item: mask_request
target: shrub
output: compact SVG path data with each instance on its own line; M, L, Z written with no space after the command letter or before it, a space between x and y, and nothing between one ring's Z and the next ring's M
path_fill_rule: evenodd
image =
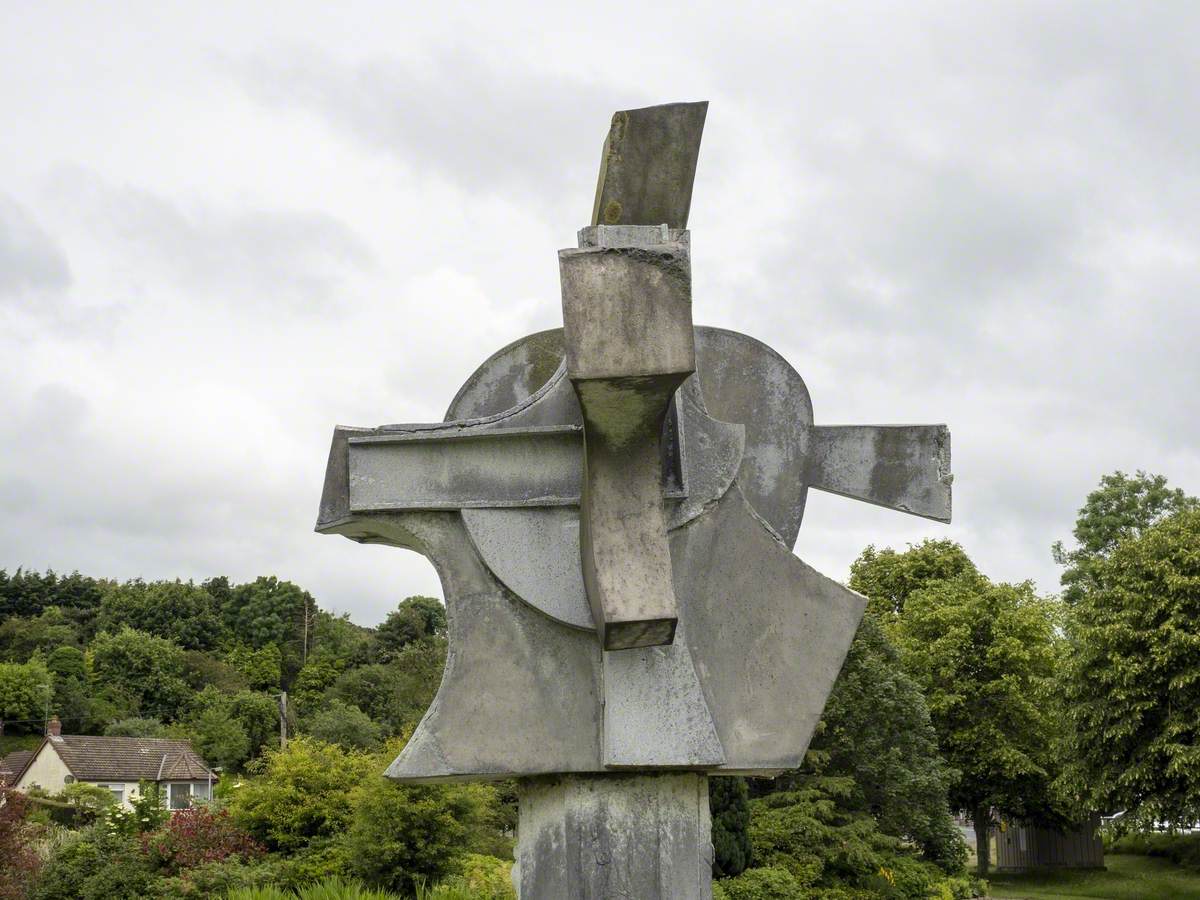
M315 840L341 835L350 825L355 813L350 790L377 766L371 757L300 736L289 742L286 750L271 751L253 764L254 776L229 793L228 802L234 820L270 849L290 853L298 852Z
M40 866L40 860L34 848L36 837L35 829L29 822L27 817L28 803L20 794L3 789L0 793L0 899L5 900L19 900L24 897Z
M207 863L221 862L231 857L253 859L262 855L263 848L232 821L227 811L214 812L201 806L176 812L162 830L151 835L143 835L142 842L143 849L152 866L172 874Z
M1200 869L1200 834L1175 834L1135 832L1123 836L1111 843L1107 852L1120 854L1143 855L1167 859L1175 864L1194 869Z
M720 886L723 896L727 900L792 900L804 896L802 884L787 869L775 867L766 867L747 870L737 877L721 881Z
M402 786L376 775L364 780L354 793L355 816L346 840L353 872L371 885L409 893L421 882L432 882L454 873L467 848L466 839L471 831L486 814L487 789L476 785Z
M441 882L428 896L434 900L451 900L459 894L472 900L516 900L516 894L512 884L512 862L478 854L468 854L462 859L460 873Z
M145 864L137 838L105 823L101 822L66 837L51 853L46 862L32 894L33 900L139 900L152 895L153 875Z

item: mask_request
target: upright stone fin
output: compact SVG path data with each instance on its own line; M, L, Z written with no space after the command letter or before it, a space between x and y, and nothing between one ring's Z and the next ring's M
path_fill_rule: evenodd
M688 103L675 103L615 112L604 146L592 218L592 225L666 225L679 230L687 227L699 149L708 106L707 101Z

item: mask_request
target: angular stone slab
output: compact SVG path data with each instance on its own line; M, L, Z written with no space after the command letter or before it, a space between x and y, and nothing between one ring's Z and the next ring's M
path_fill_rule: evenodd
M706 102L676 103L618 112L614 114L604 146L592 218L592 225L666 225L679 229L686 229L701 138L708 106Z
M583 412L585 445L580 537L583 578L595 626L606 651L672 643L679 618L673 587L661 486L664 448L659 439L675 389L694 371L695 353L691 311L690 272L687 243L662 241L668 230L642 229L646 243L623 247L591 247L560 251L566 369Z
M722 765L726 759L695 670L685 633L685 624L681 621L673 645L611 651L603 654L603 680L605 692L603 762L607 768L681 768L706 769Z
M556 426L379 433L349 437L349 502L351 512L547 506L575 505L580 501L582 474L582 431L577 425Z
M951 520L950 433L945 425L841 425L837 426L814 426L808 453L807 479L812 487L895 510L944 522Z
M527 780L518 785L519 809L518 837L513 878L521 900L711 900L711 824L706 776L696 773L650 775L619 775Z
M672 537L674 571L683 601L687 640L727 760L721 771L752 775L772 775L800 764L866 606L867 599L824 576L797 558L755 515L736 484L712 510Z

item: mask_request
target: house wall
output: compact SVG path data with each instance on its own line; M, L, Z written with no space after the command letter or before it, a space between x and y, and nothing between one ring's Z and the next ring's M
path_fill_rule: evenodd
M56 793L64 787L70 771L54 749L52 743L47 742L42 745L35 757L14 787L18 790L26 790L36 785L48 791Z

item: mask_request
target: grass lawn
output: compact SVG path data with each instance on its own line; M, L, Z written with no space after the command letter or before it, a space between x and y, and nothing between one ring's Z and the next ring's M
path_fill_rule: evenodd
M992 897L1028 900L1164 900L1200 900L1200 873L1180 867L1160 859L1129 855L1105 855L1106 871L1084 871L1003 875L993 873L989 878Z

